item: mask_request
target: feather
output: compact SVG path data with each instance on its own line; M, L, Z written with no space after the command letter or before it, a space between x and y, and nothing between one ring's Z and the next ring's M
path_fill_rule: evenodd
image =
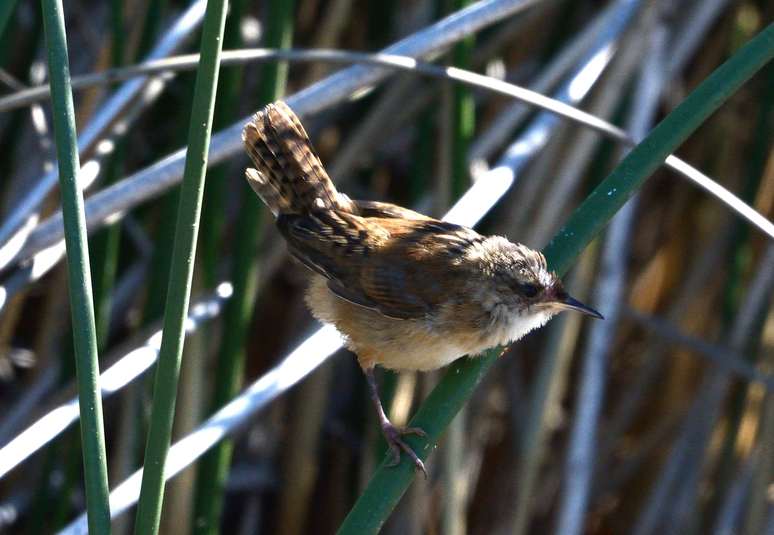
M263 108L244 129L244 139L248 152L256 167L247 171L247 177L252 187L276 217L276 223L288 243L291 254L305 266L326 278L329 290L341 299L378 312L389 318L414 319L434 314L445 297L440 278L466 280L469 275L465 266L454 260L484 239L473 230L431 218L393 204L371 201L352 201L338 193L323 167L298 119L286 104L279 102Z
M276 216L282 213L303 213L323 209L352 210L351 202L346 196L339 194L323 167L303 127L293 111L282 100L267 106L256 114L243 130L243 141L247 151L256 169L247 171L247 178L253 188Z

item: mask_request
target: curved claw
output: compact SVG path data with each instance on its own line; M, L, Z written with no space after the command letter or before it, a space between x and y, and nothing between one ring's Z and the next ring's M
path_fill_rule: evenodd
M382 426L383 433L387 442L393 459L386 466L393 467L399 464L401 451L405 452L412 460L416 469L421 471L426 480L428 476L424 464L414 451L401 437L403 435L414 434L425 438L426 434L421 428L406 428L400 429L388 423Z
M408 427L399 429L399 433L402 435L411 434L419 436L423 438L427 436L426 432L420 428L416 427Z

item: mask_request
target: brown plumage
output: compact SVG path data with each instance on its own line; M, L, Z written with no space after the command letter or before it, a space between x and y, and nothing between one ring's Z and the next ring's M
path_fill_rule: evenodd
M349 201L345 196L339 196L313 148L303 127L291 109L284 102L280 101L268 106L246 125L243 132L243 139L249 155L257 169L248 170L248 181L255 191L267 205L275 216L282 214L303 214L324 209L350 210Z
M309 268L327 279L328 288L339 297L357 305L377 311L387 317L399 319L417 319L433 312L443 301L445 294L441 286L425 280L424 274L447 271L447 264L472 244L482 242L484 238L470 229L434 219L392 204L366 201L353 201L336 191L297 118L284 102L277 102L258 114L244 129L244 140L250 156L260 170L248 169L247 176L249 183L276 217L278 226L289 243L291 254ZM464 276L462 269L448 275Z
M314 273L306 300L316 318L336 325L366 373L382 428L397 462L401 449L409 454L418 468L424 469L421 461L401 438L401 434L420 430L397 430L382 412L372 368L377 364L388 368L426 370L440 367L466 354L474 355L490 347L516 340L561 310L571 308L599 317L597 313L568 296L556 275L548 271L542 254L498 236L485 237L468 228L434 219L396 205L371 201L354 201L338 192L324 169L300 121L285 102L276 102L259 111L243 130L243 140L256 169L247 169L248 182L276 217L277 226L287 240L291 254Z

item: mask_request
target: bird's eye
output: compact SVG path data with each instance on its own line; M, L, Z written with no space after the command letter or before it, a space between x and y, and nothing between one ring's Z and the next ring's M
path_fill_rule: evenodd
M532 298L538 294L539 290L537 286L533 284L526 283L519 286L520 291L525 297Z

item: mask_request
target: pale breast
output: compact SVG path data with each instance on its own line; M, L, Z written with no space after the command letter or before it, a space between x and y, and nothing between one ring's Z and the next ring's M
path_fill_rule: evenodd
M328 290L326 279L314 275L307 292L306 301L314 316L320 321L333 324L344 335L348 348L357 354L362 367L366 368L376 365L395 370L414 370L423 371L440 368L467 354L475 354L484 349L478 332L461 329L447 330L428 319L406 320L388 318L377 312L351 303L336 296Z

